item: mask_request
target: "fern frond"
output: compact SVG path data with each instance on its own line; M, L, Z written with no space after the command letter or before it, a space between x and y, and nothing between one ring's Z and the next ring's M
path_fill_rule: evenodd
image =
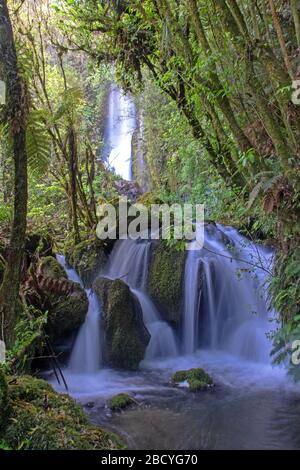
M28 160L28 166L34 175L43 175L46 171L49 165L51 156L51 139L45 123L46 119L44 110L32 110L29 115L26 131L26 148Z
M54 119L57 121L67 114L72 115L75 109L82 103L83 97L83 93L81 87L72 87L64 91L61 95L60 101L60 105L57 110L55 114Z

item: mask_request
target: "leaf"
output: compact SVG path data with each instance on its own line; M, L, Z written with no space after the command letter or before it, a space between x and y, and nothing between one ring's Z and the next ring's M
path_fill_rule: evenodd
M48 168L51 156L51 138L49 134L48 129L45 123L46 119L45 112L42 110L34 110L30 112L26 132L26 147L29 169L36 175L43 175Z

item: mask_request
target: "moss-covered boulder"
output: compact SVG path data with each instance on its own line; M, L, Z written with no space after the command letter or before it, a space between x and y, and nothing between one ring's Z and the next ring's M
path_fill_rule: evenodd
M190 391L195 392L206 390L212 386L213 386L213 381L211 377L201 368L194 368L187 370L181 370L174 373L171 379L171 382L176 385L177 385L183 382L187 382L189 387Z
M88 310L88 299L86 293L79 284L73 282L67 279L66 273L64 269L54 257L45 257L40 261L39 272L40 287L43 294L42 306L36 305L42 310L48 310L48 319L46 327L46 331L53 341L57 340L68 335L79 328L84 321Z
M98 279L93 283L93 288L103 306L103 311L105 338L104 356L106 363L112 367L134 370L138 368L140 362L144 357L146 348L150 340L150 336L143 322L142 310L138 301L127 285L121 280Z
M119 393L111 398L108 402L108 407L113 411L118 411L126 409L132 406L137 404L137 402L129 395L125 393Z
M148 284L149 294L160 309L160 312L163 319L171 323L175 326L179 326L182 301L182 286L184 274L185 262L185 252L176 250L176 247L169 247L161 241L155 245L149 269L149 277Z
M85 287L91 287L92 282L97 275L101 272L107 262L109 249L108 244L104 241L94 238L92 239L86 240L72 247L68 247L66 251L66 260L76 271L80 277Z
M121 449L123 445L117 436L88 423L87 419L79 405L67 395L58 394L45 381L32 378L31 376L22 376L20 377L11 377L8 381L8 397L10 404L10 413L5 427L1 432L0 437L5 440L6 444L13 449L32 450L74 450L78 449L82 450Z
M64 269L59 263L53 256L49 256L42 258L40 264L39 269L43 276L48 277L55 279L59 279L62 278L67 279L67 275Z

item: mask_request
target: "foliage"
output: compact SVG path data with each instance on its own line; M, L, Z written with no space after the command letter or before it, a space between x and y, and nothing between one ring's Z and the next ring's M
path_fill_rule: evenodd
M28 361L30 362L34 356L35 350L39 348L41 349L44 339L44 327L47 322L47 312L43 313L36 310L32 305L23 312L15 329L16 338L13 347L8 352L5 367L8 371L14 371L18 370L19 372L28 368Z

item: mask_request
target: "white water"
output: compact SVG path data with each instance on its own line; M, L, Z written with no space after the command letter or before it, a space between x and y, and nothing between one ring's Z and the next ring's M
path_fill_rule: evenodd
M147 241L134 241L129 239L127 240L121 240L117 241L111 254L107 269L103 276L113 279L120 278L129 285L132 291L139 301L143 314L143 318L145 325L151 336L149 344L147 348L145 358L152 359L159 357L170 357L178 355L178 350L174 333L171 327L165 322L161 320L159 312L147 294L147 285L148 271L151 254L151 243Z
M221 349L251 361L269 363L271 344L266 335L274 328L274 314L268 311L266 293L267 289L268 273L272 264L272 252L266 248L255 245L243 237L235 229L210 225L205 230L205 242L202 250L188 252L185 271L185 285L183 323L183 352L189 354L194 352L201 347L216 350Z
M89 374L97 372L100 369L102 361L101 342L101 324L100 320L101 310L97 297L91 289L86 289L85 291L87 295L89 304L86 319L84 323L80 328L73 347L69 363L68 370L72 373L76 374L85 373ZM66 264L64 256L60 255L57 255L57 259L64 268L65 269L69 279L82 285L80 278L74 270L69 268Z
M110 168L114 169L117 175L121 176L124 180L131 180L132 174L131 170L132 144L132 139L133 133L136 127L136 112L134 104L131 98L125 95L123 91L115 85L112 85L109 93L108 104L108 113L106 123L104 139L106 148L105 153L107 157Z

